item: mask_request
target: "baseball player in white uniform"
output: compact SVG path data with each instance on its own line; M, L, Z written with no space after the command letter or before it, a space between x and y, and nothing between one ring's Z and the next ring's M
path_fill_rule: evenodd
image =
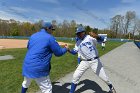
M101 45L102 46L102 50L105 50L105 42L103 41Z
M84 73L88 68L91 68L95 74L99 76L109 87L110 90L108 90L112 93L116 93L116 92L111 82L105 73L102 63L101 63L99 58L98 57L98 52L96 48L97 41L96 38L91 37L90 35L87 35L86 36L84 27L81 26L77 28L76 33L77 37L79 38L75 45L75 48L71 50L67 50L72 54L74 54L78 53L80 57L81 61L79 65L75 71L73 75L72 83L71 84L71 88L69 93L74 93L74 92L79 81L79 80Z
M104 39L102 43L101 42L102 50L105 50L105 44L107 40L107 37L104 37Z

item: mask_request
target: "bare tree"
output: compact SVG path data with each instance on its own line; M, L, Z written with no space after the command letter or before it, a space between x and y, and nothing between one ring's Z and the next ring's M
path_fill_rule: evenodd
M136 26L136 31L135 29L136 35L137 33L140 39L140 19L136 18L136 22L135 20L136 23L135 28Z
M74 37L75 35L75 30L77 26L75 19L74 21L73 19L70 23L69 31L69 35L71 36L68 37Z
M122 33L123 30L121 29L123 28L122 24L123 16L119 15L117 15L112 18L111 19L111 29L114 33L115 31L115 35L117 38L118 33Z
M115 36L117 37L128 36L128 34L132 34L133 38L136 30L136 21L135 23L136 19L136 15L135 11L127 11L125 15L126 16L117 15L112 18L111 19L111 29L114 33L115 31Z
M67 37L68 36L67 32L69 31L69 27L70 25L68 21L66 20L63 21L62 30L62 35Z
M127 11L125 17L125 27L124 25L125 32L124 30L125 34L128 34L129 30L131 30L132 26L132 20L133 22L135 18L136 16L136 15L135 11Z

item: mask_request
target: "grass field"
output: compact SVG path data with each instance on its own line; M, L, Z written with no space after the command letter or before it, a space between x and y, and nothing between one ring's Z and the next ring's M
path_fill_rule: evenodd
M12 55L16 58L15 59L3 61L0 61L0 93L20 93L21 86L22 80L23 82L22 71L22 65L24 57L26 53L27 49L8 49L4 50L0 50L0 55ZM51 63L52 64L51 75L50 74L52 82L58 80L59 78L64 76L70 72L74 71L76 69L77 61L77 56L70 55L68 52L67 54L61 57L54 57L53 55ZM120 42L114 42L110 41L106 43L106 50L104 51L101 50L101 46L97 46L97 47L99 51L100 56L121 45L122 44L124 43ZM39 89L35 82L32 82L32 83L29 89L29 93L34 93ZM73 44L75 43L70 41L70 43L74 43ZM68 42L69 41L66 41L64 42ZM72 45L71 47L73 47Z

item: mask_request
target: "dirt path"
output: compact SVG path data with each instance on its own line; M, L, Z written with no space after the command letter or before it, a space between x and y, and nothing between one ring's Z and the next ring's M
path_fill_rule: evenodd
M24 40L14 39L0 39L0 49L4 49L15 48L26 48L28 40ZM73 44L61 42L58 42L60 46L61 44L62 46L66 44L71 45Z

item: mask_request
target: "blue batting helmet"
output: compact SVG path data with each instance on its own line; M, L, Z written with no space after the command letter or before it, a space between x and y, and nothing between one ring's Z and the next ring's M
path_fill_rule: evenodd
M80 32L85 32L85 28L81 26L79 26L76 30L76 34Z

